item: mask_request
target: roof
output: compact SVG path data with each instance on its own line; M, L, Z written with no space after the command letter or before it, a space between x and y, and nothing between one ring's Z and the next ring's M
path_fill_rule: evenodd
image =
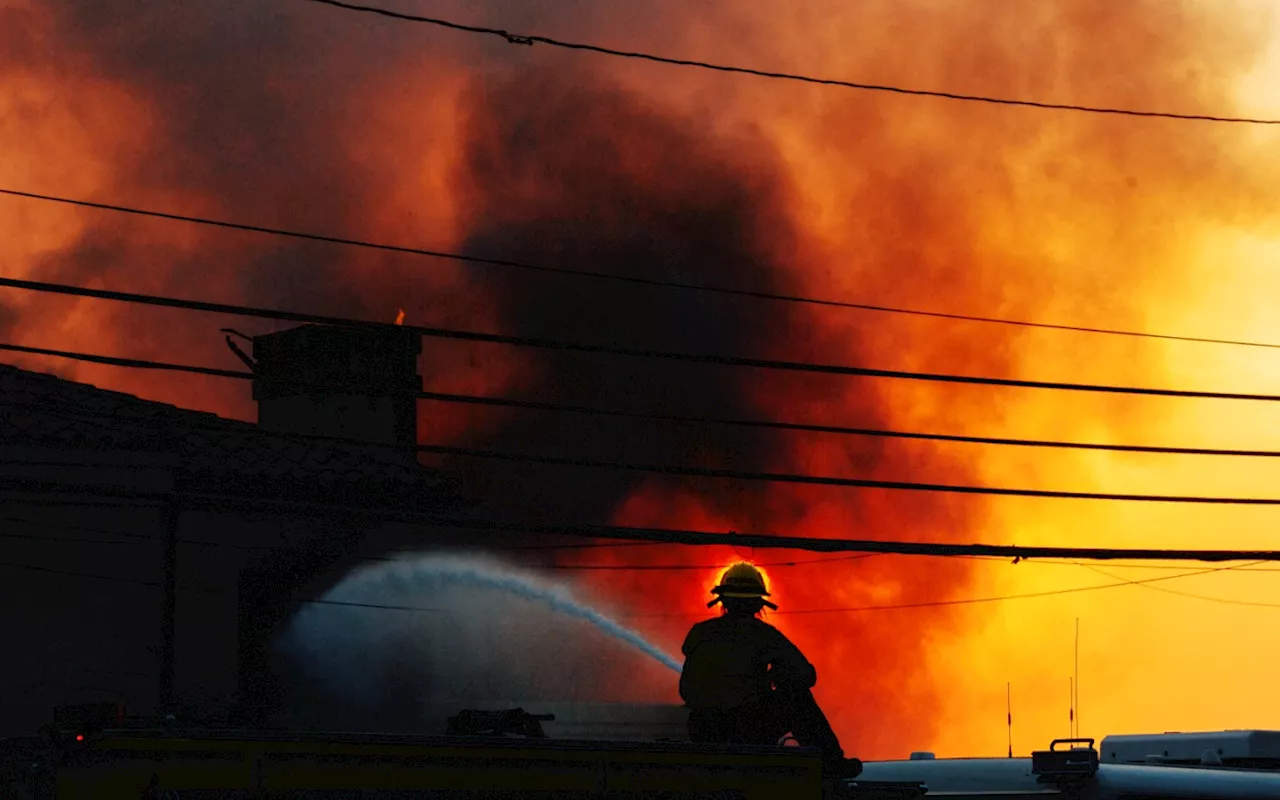
M446 483L440 474L421 467L412 453L389 447L263 431L255 424L220 417L19 368L0 363L0 443L65 449L170 454L179 460L177 483L188 491L231 492L240 495L334 498L336 493L343 502L402 502L407 499L415 505L435 505Z

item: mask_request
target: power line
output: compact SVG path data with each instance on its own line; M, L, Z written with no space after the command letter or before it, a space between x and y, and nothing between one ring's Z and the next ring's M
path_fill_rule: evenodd
M9 562L0 562L0 567L26 570L63 576L97 580L156 588L162 587L159 581L147 581L124 578L119 576L96 574L42 566ZM350 606L357 607L392 609L396 606L332 600L320 598L300 598L297 602L315 605ZM183 588L205 593L226 595L228 591L209 587L195 587L189 586ZM440 612L444 609L416 607L412 610Z
M1176 574L1136 580L1119 579L1114 583L1092 586L978 598L965 598L949 600L814 610L779 611L774 613L806 614L880 610L897 610L917 608L979 604L1019 599L1030 599L1133 586L1143 586L1157 582L1183 578L1235 569L1235 567L1218 568L1183 572Z
M1212 569L1198 570L1140 580L1127 580L1121 579L1114 583L1054 590L983 597L895 604L809 609L781 610L770 613L782 615L808 615L900 610L979 604L1056 596L1132 586L1145 586L1152 583L1239 569L1239 567L1232 566ZM620 615L625 618L690 618L706 616L705 612L659 612L655 613L636 613ZM415 606L372 604L362 604L367 607L397 610L433 612L440 610ZM1215 598L1201 598L1212 602Z
M976 598L969 598L911 603L817 609L780 610L772 613L791 615L806 615L897 610L976 604L1061 595L1146 584L1234 569L1237 567L1225 567L1214 569L1198 570L1140 580L1123 580L1110 584L1047 591ZM36 565L0 562L0 567L23 569L45 573L153 587L160 587L160 582L139 580L44 567ZM363 608L377 610L395 610L438 613L448 611L448 609L380 603L370 603L313 598L300 598L298 602L305 604ZM704 613L621 614L624 618L666 617L686 617L705 616ZM205 587L186 587L207 593L226 594L226 591ZM1189 595L1198 599L1224 601L1220 599ZM1269 604L1253 604L1248 604L1274 607Z
M607 469L679 476L841 487L959 494L1109 501L1271 506L1280 505L1280 498L1255 498L1173 495L1155 495L1051 490L878 480L790 473L775 473L620 462L590 459L558 457L435 445L417 445L417 451L422 452L503 461L597 469Z
M139 580L115 576L95 574L41 566L8 562L0 562L0 567L23 569L51 574L100 580L148 587L157 588L161 586L160 582Z
M1139 581L1134 583L1149 589L1187 598L1208 602L1239 606L1269 608L1280 608L1280 603L1269 603L1257 601L1247 601L1203 595L1196 593L1182 591L1160 586L1149 585L1150 582ZM1105 576L1115 579L1120 577L1092 565L1080 564L1086 568ZM1258 570L1262 571L1276 571L1274 570ZM1236 571L1246 571L1242 569Z
M525 545L501 544L479 546L484 552L507 551L572 550L629 547L662 546L665 542L646 541L642 542L604 542L573 544ZM11 516L1 518L7 522L124 537L156 544L164 543L161 538L150 535ZM756 565L766 568L846 562L886 554L858 554L848 557L794 561L763 562ZM255 550L289 550L289 545L251 545L180 538L179 543L197 546L220 547ZM53 542L116 544L127 544L131 542L96 539L79 539L5 533L0 538L36 539ZM1124 580L1120 577L1080 561L1044 561L1027 559L1025 564L1071 566L1091 569L1110 578ZM628 565L564 565L532 564L523 566L552 569L627 569ZM1110 564L1110 568L1123 569L1174 570L1180 567L1146 564ZM1246 565L1231 566L1232 572L1280 572L1277 568ZM988 556L968 556L975 560L1009 563L1007 558ZM671 565L685 569L716 569L724 565ZM665 567L637 564L638 569L660 569ZM413 549L401 548L391 552L412 553ZM1218 598L1204 597L1212 602Z
M1222 568L1192 571L1149 579L1128 580L1093 565L1077 562L1065 562L1069 565L1085 568L1119 582L1105 585L1026 594L907 604L793 611L784 613L827 613L838 611L888 610L962 604L980 603L1064 594L1127 586L1140 586L1191 599L1247 607L1280 608L1280 604L1215 597L1152 585L1156 582L1224 571L1247 572L1276 572L1274 568L1255 568L1256 562ZM719 569L722 565L522 565L528 568L590 571L595 570L648 570L667 571ZM8 516L5 521L133 537L161 544L160 538L82 526L71 526ZM56 543L141 544L136 542L13 534L0 534L0 538L36 539ZM97 575L8 563L0 563L5 566L45 571L59 574L103 580L115 580L157 587L157 582L142 582L110 576ZM771 568L833 563L866 558L874 554L859 554L840 558L758 563L760 567ZM314 603L392 610L433 611L441 610L406 606L309 599ZM285 550L283 546L259 545L241 545L234 543L179 539L180 543L204 546L262 550ZM356 556L361 560L384 561L399 561L395 558ZM1135 567L1147 567L1151 565L1131 565Z
M47 356L128 368L185 372L229 378L253 378L252 373L189 365L175 364L149 360L133 359L82 353L72 353L65 351L5 343L0 345L0 351Z
M543 523L447 517L418 510L275 498L260 498L193 491L172 492L171 498L194 506L283 508L300 513L310 511L329 517L337 510L381 519L404 521L440 528L565 536L610 541L647 541L690 546L726 546L734 548L784 549L823 553L880 553L915 556L948 557L996 557L1015 560L1048 559L1229 562L1234 561L1280 561L1280 550L1218 550L1028 546L826 538L754 533L722 533L697 530L572 523ZM45 479L19 479L0 476L0 491L33 491L74 493L83 491L82 487L69 486ZM159 495L106 485L98 492L112 500L127 498L142 502L159 502Z
M1023 100L931 90L914 89L890 85L871 84L824 78L655 55L642 52L626 51L590 44L565 41L537 35L516 34L500 29L466 25L442 19L397 12L388 9L354 4L335 0L309 0L314 2L346 10L373 14L401 21L424 23L457 31L497 36L512 44L526 45L541 44L562 48L678 66L845 88L962 101L1053 110L1167 119L1268 125L1280 124L1280 120L1139 110Z
M724 564L678 564L666 565L632 564L609 565L593 564L523 564L525 568L559 571L699 571L722 568ZM1261 568L1247 564L1218 569L1202 570L1154 579L1131 581L1092 565L1078 562L1033 562L1040 564L1057 564L1086 568L1111 579L1121 581L1128 585L1147 586L1154 581L1229 570L1236 572L1278 572L1275 568ZM42 527L56 527L62 529L130 537L158 545L163 541L157 537L85 526L76 526L9 516L4 521ZM856 554L837 558L760 562L755 565L764 568L790 567L838 563L873 557L878 554ZM252 545L180 538L179 543L197 546L253 550L282 551L294 549L284 545ZM135 544L144 543L117 540L85 539L4 533L0 538L32 539L58 543ZM1253 607L1280 607L1278 604L1234 600L1152 586L1151 588L1194 599ZM356 555L357 560L395 562L400 558ZM529 547L482 547L483 552L498 550L525 550ZM1167 569L1175 568L1147 565L1115 565L1120 567ZM576 545L576 547L610 547L612 545ZM411 553L407 548L392 552ZM644 542L637 545L661 544L654 542ZM571 544L557 547L575 547ZM994 559L1003 563L1007 559Z
M1108 501L1234 505L1280 505L1280 498L1251 498L1212 496L1131 494L981 486L851 478L792 473L777 473L634 463L492 451L469 448L418 444L414 448L417 452L546 465L642 472L666 475L780 483L958 494ZM93 356L93 360L152 369L155 363L165 369L180 370L180 365ZM73 358L74 354L36 348L21 349ZM226 371L221 377L252 378L252 373ZM0 350L17 346L0 344Z
M1094 334L1174 341L1278 349L1280 343L1275 343L1145 332L1097 327L1059 324L916 309L686 282L535 264L513 260L479 257L452 252L419 248L207 218L30 192L0 188L0 194L141 216L353 247L457 261L477 265L589 278L656 287L773 301L980 323Z
M524 400L423 391L416 395L421 399L441 402L637 419L678 423L703 424L878 438L888 438L991 445L1159 454L1254 457L1280 457L1280 451L1093 443L928 433L770 420L736 419L630 411Z
M1207 550L1127 548L1099 548L941 543L806 537L788 535L732 532L718 533L703 531L606 525L554 524L436 517L433 523L445 527L505 532L544 533L599 539L653 541L692 546L719 545L765 549L790 549L814 552L855 552L937 557L996 557L1008 560L1055 559L1229 562L1234 561L1280 562L1280 551L1254 550Z
M53 283L0 278L0 286L28 290L206 312L362 329L411 331L426 337L562 351L665 360L700 364L819 374L1023 388L1186 398L1246 400L1280 402L1280 395L1132 387L929 373L746 357L671 352L421 326L398 325L335 316L303 313L258 307L177 299L163 296L93 289ZM247 373L218 371L223 377L244 377Z
M49 527L131 537L132 540L85 539L27 534L0 533L0 538L32 540L54 543L79 543L121 545L164 544L164 538L142 534L124 533L84 526L72 526L11 516L2 520L37 527ZM722 569L724 564L565 564L527 563L515 565L523 568L559 571L700 571ZM286 545L254 544L184 538L178 537L176 543L194 546L264 552L296 552L297 547ZM793 567L846 562L874 557L879 554L853 554L832 558L800 559L757 563L758 567L767 568ZM406 547L388 551L399 555L376 556L359 554L351 556L356 560L372 562L397 563L416 553L416 549ZM506 549L528 549L478 546L479 550L486 553Z
M0 539L23 540L31 540L62 544L96 544L119 545L140 545L145 543L138 541L93 539L66 537L53 537L28 534L17 534L9 532L0 533ZM5 521L17 521L28 522L25 520L17 520L11 517ZM47 523L32 523L30 524L43 525ZM62 527L56 525L50 524L51 527Z
M1273 458L1280 457L1280 451L1195 447L1093 443L915 432L772 420L738 419L635 411L517 399L425 391L411 392L416 398L428 401L632 419L682 424L702 424L851 436L1042 448L1155 454ZM138 359L130 359L0 343L0 351L6 350L132 368L178 371L236 379L254 379L253 373ZM399 448L398 445L359 442L350 439L320 435L258 430L261 434L301 440L354 443L367 447ZM83 416L115 416L78 408L74 413ZM221 426L192 424L188 426L223 431ZM7 401L5 405L40 406L36 404Z
M905 603L789 610L785 609L769 612L778 615L806 615L901 610L968 605L1048 597L1135 586L1144 586L1148 584L1218 572L1238 570L1236 566L1182 572L1177 574L1137 580L1119 579L1114 583L1062 589L981 597ZM705 616L701 613L659 612L660 613L629 615L635 617L653 617L688 618Z
M1139 564L1109 563L1108 566L1113 569L1152 570L1159 570L1166 571L1183 569L1179 566L1151 564ZM1082 567L1089 566L1083 561L1035 561L1029 560L1021 563L1034 563L1038 565L1069 566ZM1280 568L1235 566L1232 571L1239 572L1280 572ZM1006 562L1007 559L983 556L981 557L973 557L979 560Z

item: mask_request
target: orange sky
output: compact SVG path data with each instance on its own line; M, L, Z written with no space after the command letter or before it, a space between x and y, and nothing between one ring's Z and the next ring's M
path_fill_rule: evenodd
M329 135L291 150L291 164L263 164L262 185L215 190L164 164L189 144L163 92L70 46L70 20L21 1L0 9L58 55L13 47L0 72L0 185L300 227L431 247L458 247L482 214L536 215L547 198L566 208L577 197L552 191L534 165L495 202L459 164L477 135L477 97L523 67L617 83L654 108L657 129L674 120L711 140L709 173L777 189L744 235L800 292L869 302L1094 326L1280 342L1280 321L1270 312L1280 281L1276 212L1277 135L1261 128L1047 112L811 87L465 40L417 26L394 27L311 7L283 12L300 56L349 75L315 115ZM1015 751L1024 752L1065 734L1074 619L1081 619L1080 671L1083 735L1202 728L1276 727L1280 704L1270 673L1277 647L1264 635L1280 613L1280 582L1267 572L1239 570L1116 589L953 607L772 617L819 665L819 693L851 750L864 757L888 757L926 748L948 756L1004 753L1005 682L1012 683ZM1089 104L1280 117L1276 9L1261 3L1185 3L1078 0L1033 4L831 2L785 10L725 2L542 11L500 3L421 2L423 12L631 48L867 81ZM1274 509L1005 499L936 500L903 494L755 489L750 512L728 513L712 490L643 483L613 515L617 522L890 538L1100 546L1267 547L1278 518ZM1280 393L1280 355L1273 350L1040 331L855 312L801 310L771 356L1054 380ZM803 380L755 375L742 385L763 417L1034 438L1280 449L1277 410L1261 403L1130 398L888 382ZM6 274L227 300L259 300L278 242L149 221L124 220L0 198L0 249ZM946 482L1169 494L1273 495L1278 471L1269 461L793 439L772 469ZM978 598L1117 582L1080 565L883 559L771 569L783 611ZM224 365L221 341L179 316L10 294L0 298L0 328L9 341ZM505 319L464 269L435 263L425 284L414 262L342 252L334 269L362 315L500 331ZM654 157L670 153L592 109L572 112L579 130L618 141L616 174L693 213L698 185ZM502 393L540 387L537 365L522 356L433 348L433 389ZM63 374L163 400L240 415L253 413L243 386L58 365ZM698 611L714 572L586 579L585 584L623 612ZM338 160L351 208L322 211L303 185ZM443 414L423 423L426 436L466 440L502 418ZM262 55L264 92L307 92L307 74ZM674 651L687 618L638 622ZM703 563L706 554L620 552L612 560ZM1100 566L1123 581L1165 574L1153 568ZM340 301L299 286L298 308ZM259 157L227 144L226 164ZM98 257L99 251L128 252L128 263ZM351 68L377 51L376 70Z

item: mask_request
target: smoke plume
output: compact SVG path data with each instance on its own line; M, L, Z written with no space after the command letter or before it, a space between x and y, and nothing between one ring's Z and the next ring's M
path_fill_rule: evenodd
M1222 282L1208 253L1226 235L1273 225L1274 144L1231 127L1030 110L773 82L485 41L298 2L18 2L0 10L0 185L592 271L1086 326L1231 330L1239 318L1264 339L1269 319L1247 282ZM661 349L1104 383L1163 382L1226 362L1130 339L1085 339L1002 326L793 305L454 264L2 199L5 274L390 320L404 307L408 322ZM1053 4L813 3L794 8L721 3L490 3L438 3L440 16L667 53L881 83L1081 103L1231 114L1240 81L1263 64L1267 29L1245 5L1077 0ZM737 557L765 563L781 610L770 618L816 662L820 697L850 752L875 758L926 745L1004 747L1002 728L954 721L1001 703L1011 673L1027 687L1058 686L1043 620L956 601L1054 582L1043 573L997 573L982 562L881 558L831 560L647 546L559 552L556 565L676 568L573 572L581 586L670 653L699 614L718 569ZM667 413L1088 440L1172 439L1195 430L1247 437L1267 428L1257 417L1185 412L1128 401L818 377L428 341L423 362L429 388ZM517 518L922 540L1056 542L1097 534L1108 542L1154 530L1194 536L1192 517L933 495L826 489L452 461L496 513ZM952 483L1089 487L1202 481L1200 468L1160 470L1113 458L610 420L422 404L423 441L608 460ZM12 293L0 298L0 337L23 343L226 366L218 328L247 322ZM63 374L162 400L251 419L254 407L239 383L62 366ZM654 685L626 686L618 653L584 641L603 697L653 700ZM1038 699L1027 736L1057 729L1057 706ZM1262 520L1241 517L1235 531L1265 532ZM391 660L402 646L367 642ZM1202 286L1223 286L1206 306Z

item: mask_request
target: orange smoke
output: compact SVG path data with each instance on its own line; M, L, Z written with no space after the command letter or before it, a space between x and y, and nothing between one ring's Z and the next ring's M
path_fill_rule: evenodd
M1068 324L1279 341L1274 136L1229 126L1045 112L812 87L525 48L501 50L394 22L363 25L298 4L249 27L252 3L157 11L129 26L87 0L55 10L14 3L0 29L1 185L587 269ZM627 567L567 574L674 652L723 566L744 557L769 569L778 625L818 666L818 694L850 752L869 759L924 749L961 755L1004 752L1004 685L1012 681L1016 751L1039 747L1066 730L1071 620L1081 617L1082 734L1260 725L1280 710L1268 670L1278 645L1250 634L1272 624L1279 593L1265 572L1210 576L1139 587L994 603L961 601L1114 582L1075 565L616 547L562 556L560 566ZM1089 382L1280 391L1280 361L1270 351L1047 331L619 288L73 211L4 198L0 234L7 274L370 316L403 303L425 324L881 367ZM881 0L856 7L831 1L786 8L729 3L651 4L641 11L519 12L499 3L452 3L454 16L634 48L864 81L1100 105L1280 116L1256 103L1280 76L1257 11L1206 0L1173 14L1164 2L1091 0L984 7L956 0L919 7ZM650 410L1032 438L1280 449L1274 411L1255 405L1187 402L700 369L686 372L428 341L423 363L429 389ZM493 468L491 494L548 517L667 527L893 539L1072 544L1261 546L1276 524L1269 510L998 499L571 473L545 479ZM419 420L423 439L605 458L931 482L1193 494L1271 495L1276 467L1243 460L1068 452L700 428L625 430L557 417L424 403ZM217 319L13 294L0 298L0 332L10 341L212 364L225 362ZM239 384L60 365L62 373L149 397L249 417L254 409ZM633 696L673 698L673 684L627 686ZM1123 578L1149 577L1150 570L1103 567ZM1212 605L1185 592L1237 602Z

